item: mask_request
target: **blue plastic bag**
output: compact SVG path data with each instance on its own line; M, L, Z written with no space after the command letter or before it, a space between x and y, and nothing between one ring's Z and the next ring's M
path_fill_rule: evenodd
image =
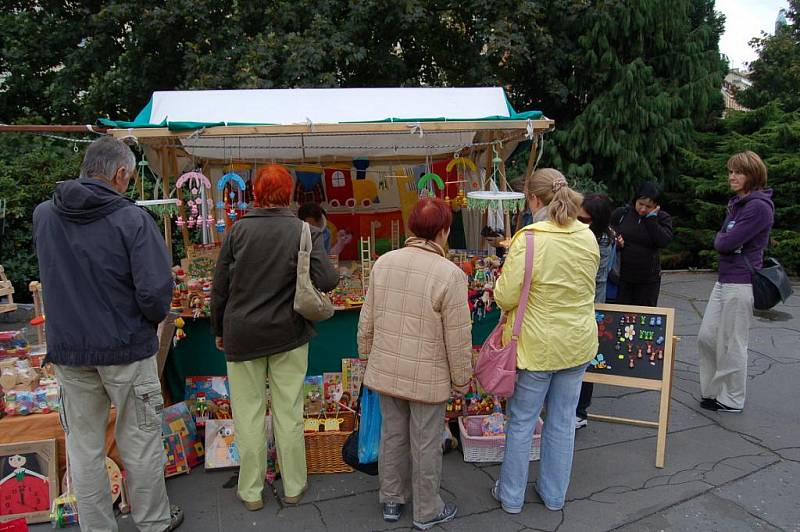
M359 430L358 451L359 462L363 464L377 462L379 453L381 434L381 422L380 399L379 394L362 385L361 398L361 417Z

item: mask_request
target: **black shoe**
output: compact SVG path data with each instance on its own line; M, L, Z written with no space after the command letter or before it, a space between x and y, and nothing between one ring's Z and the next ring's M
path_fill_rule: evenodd
M395 503L383 503L383 517L384 521L389 522L397 522L400 518L403 508L403 504Z
M166 531L166 532L170 532L178 528L182 523L184 519L184 515L183 511L181 507L177 505L170 505L170 524Z
M716 400L713 398L702 398L700 402L700 406L705 409L716 411Z
M715 406L716 406L715 410L718 412L735 413L741 413L742 409L740 408L730 407L719 402L720 401L715 401Z
M420 530L427 530L439 524L453 520L457 512L457 506L453 503L446 503L444 508L438 516L431 520L423 523L423 522L414 521L413 523L416 528Z

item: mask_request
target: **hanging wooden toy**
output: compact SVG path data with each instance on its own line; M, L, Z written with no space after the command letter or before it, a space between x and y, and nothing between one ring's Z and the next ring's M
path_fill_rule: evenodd
M478 170L476 163L471 159L457 155L448 163L446 167L447 172L450 172L455 166L457 174L458 192L456 198L451 199L451 204L453 208L463 207L467 207L467 201L464 184L466 181L466 170L468 169L477 174ZM477 187L477 182L473 184Z
M217 200L216 207L224 212L227 210L227 216L232 222L236 220L238 215L236 210L242 211L248 208L248 204L244 200L244 196L246 185L242 177L238 174L232 171L223 175L217 183L217 189L224 194L224 190L227 184L231 183L228 195L229 200ZM224 232L225 228L225 221L221 217L216 224L216 228L218 232ZM238 192L233 192L234 184L235 184Z
M176 183L176 188L181 188L186 184L190 192L190 198L188 202L190 208L190 212L187 220L183 220L183 216L177 216L176 225L181 228L184 224L190 228L197 227L200 231L205 227L214 227L214 219L213 215L209 213L207 217L203 216L201 208L203 204L202 193L203 188L210 191L211 184L208 178L200 172L196 171L191 171L183 174L179 177ZM213 207L213 200L209 197L206 201L209 208Z
M445 185L441 177L437 174L433 172L428 172L421 176L417 183L417 187L421 198L427 195L429 197L435 197L435 191L434 184L441 190L445 190Z

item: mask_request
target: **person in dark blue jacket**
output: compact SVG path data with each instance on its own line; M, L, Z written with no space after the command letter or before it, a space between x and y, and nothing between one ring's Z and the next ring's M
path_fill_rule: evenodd
M170 506L164 483L161 426L163 403L155 359L158 346L156 329L168 314L173 285L167 248L151 215L123 195L135 170L135 156L124 142L107 136L92 143L85 154L78 179L57 184L53 198L38 205L33 214L33 232L42 285L47 294L44 304L47 321L47 360L54 364L61 392L61 419L67 438L67 450L82 530L117 530L105 463L105 434L110 404L116 408L116 439L126 471L133 519L141 532L161 532L178 527L184 518L179 507Z
M639 185L634 196L633 204L615 210L611 217L611 224L617 235L617 248L621 250L621 259L618 289L616 303L630 305L657 306L661 281L660 250L668 246L673 237L672 221L670 215L661 209L661 189L656 183L644 182Z

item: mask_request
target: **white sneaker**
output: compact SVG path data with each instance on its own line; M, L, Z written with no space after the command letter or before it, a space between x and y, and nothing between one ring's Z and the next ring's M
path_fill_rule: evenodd
M575 426L576 430L587 426L589 421L585 418L578 417L576 416Z

